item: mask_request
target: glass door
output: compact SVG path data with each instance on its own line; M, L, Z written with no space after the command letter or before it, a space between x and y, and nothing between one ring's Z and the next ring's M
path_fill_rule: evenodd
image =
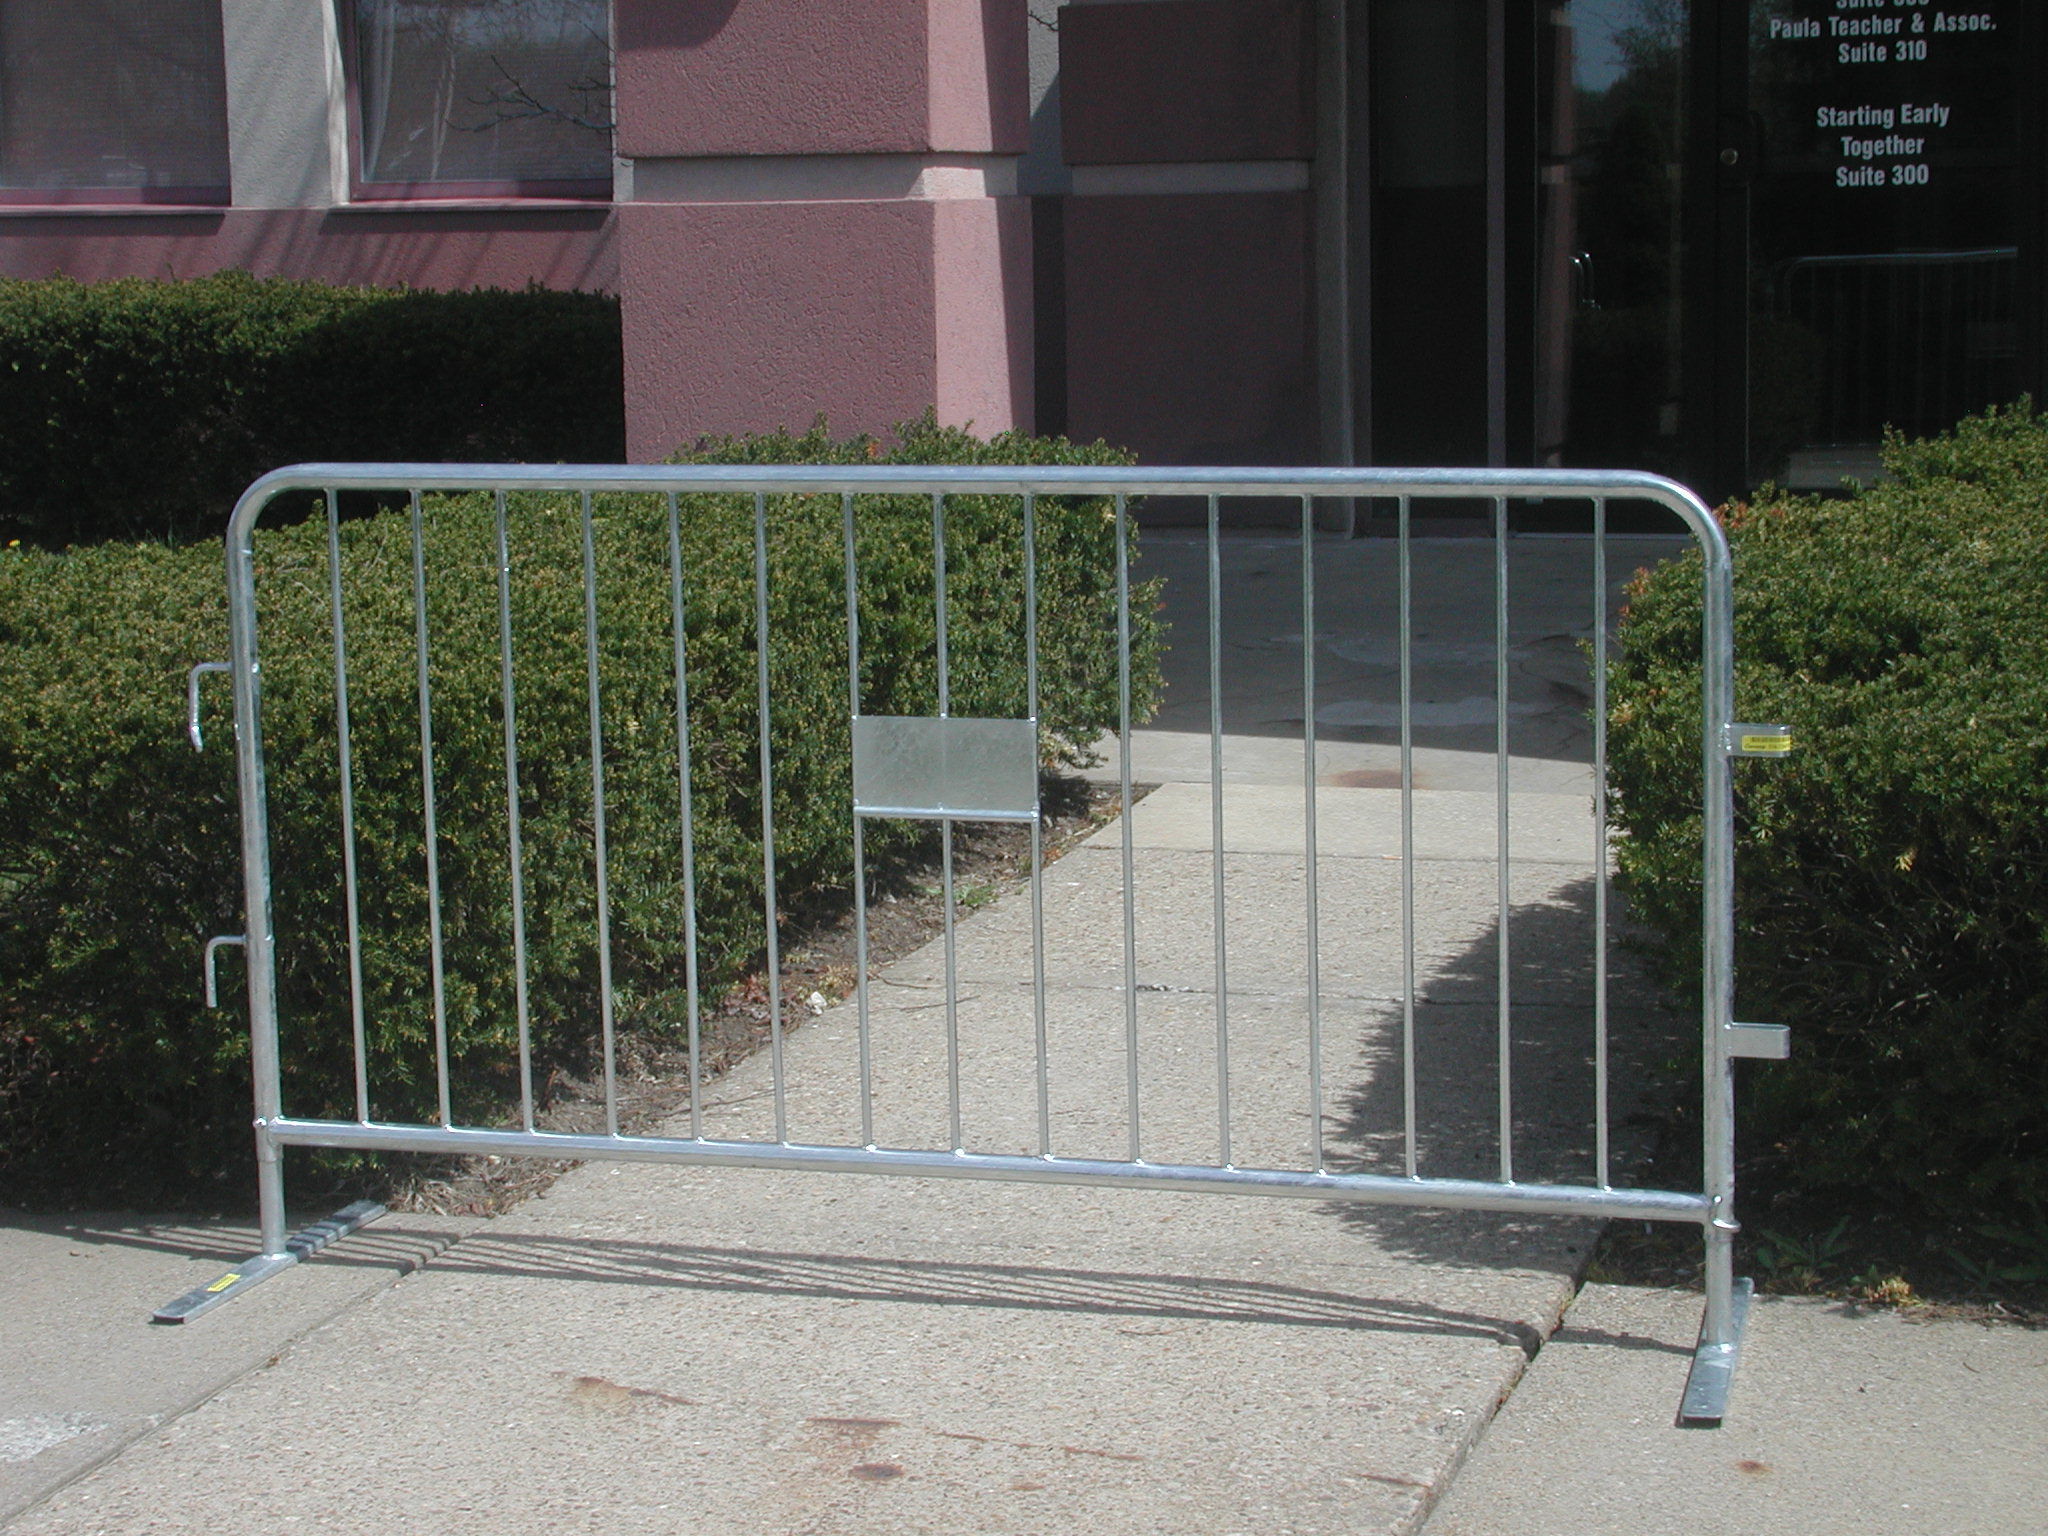
M2043 7L2014 0L1840 0L1572 0L1553 15L1541 75L1535 421L1539 463L1660 469L1715 497L1743 494L1766 480L1799 489L1835 489L1844 477L1871 478L1886 427L1921 435L2042 385L2041 240Z
M2013 399L2028 385L2023 369L2021 257L2032 215L2021 94L2033 88L2034 21L2024 0L1962 0L1962 9L1923 0L1754 0L1748 11L1746 139L1720 152L1748 160L1748 292L1747 479L1821 490L1876 473L1876 447L1888 426L1916 435L1942 430L1966 413Z
M1685 469L1680 401L1684 359L1681 313L1689 16L1687 0L1573 0L1554 14L1553 55L1541 68L1555 83L1545 114L1539 214L1546 252L1539 302L1538 444L1540 461L1578 467L1642 468L1677 474Z

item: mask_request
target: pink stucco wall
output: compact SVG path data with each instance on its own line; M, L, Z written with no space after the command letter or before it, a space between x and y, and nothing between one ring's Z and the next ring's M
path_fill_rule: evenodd
M936 343L933 400L941 422L973 426L983 437L1010 428L1030 429L1033 391L1030 204L1022 198L944 200L933 203L934 274L931 299Z
M1073 197L1065 212L1069 433L1077 439L1107 438L1156 463L1314 463L1317 434L1308 197L1301 193Z
M1141 4L1070 5L1059 11L1063 152L1070 165L1308 158L1314 152L1310 16L1302 0L1152 0Z
M837 432L881 427L914 415L931 402L932 315L928 301L933 261L929 207L913 203L844 202L801 204L641 205L622 207L621 297L628 320L625 345L629 456L638 461L657 460L704 435L805 427L822 412Z
M712 201L762 196L749 185L714 193L711 181L646 179L704 200L567 209L237 210L170 216L0 216L0 276L191 277L227 268L337 282L446 288L540 284L618 292L624 306L629 450L636 459L658 458L707 434L806 426L822 412L836 431L884 430L929 408L987 433L1027 424L1032 394L1029 201L973 194L979 156L1021 151L1028 131L1025 0L622 0L616 10L621 151L656 161L726 160L728 172L755 156L800 156L828 189L812 201ZM909 162L902 197L829 190L851 155L951 155L928 188Z
M189 278L227 269L335 283L444 289L479 287L523 288L533 281L552 288L617 291L618 265L613 211L606 206L588 210L336 213L320 209L233 210L190 216L15 216L0 218L0 277L29 278L65 275L89 282L122 277Z
M1026 135L1025 0L746 0L616 0L614 19L621 154L636 157L1019 151Z
M994 432L1027 422L1031 392L1029 202L977 193L978 156L1022 152L1028 133L1027 0L618 0L614 7L621 152L639 161L639 201L619 209L630 455L657 459L704 435L805 427L822 413L836 432L880 431L935 407L943 419ZM924 156L969 157L944 163L926 186ZM751 180L749 160L778 158ZM862 165L871 154L905 158Z
M928 84L930 149L941 151L1021 153L1028 144L1030 107L1027 0L928 0Z
M985 435L1025 422L1030 394L1029 206L1017 198L694 205L631 205L620 210L629 457L655 461L705 435L806 427L822 413L835 433L882 432L936 405L944 421L973 423Z

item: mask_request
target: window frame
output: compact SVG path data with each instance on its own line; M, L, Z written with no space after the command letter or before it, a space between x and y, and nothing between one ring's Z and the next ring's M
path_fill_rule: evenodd
M461 202L502 202L605 204L615 199L615 171L602 177L486 179L415 181L370 181L364 175L366 164L357 0L333 0L337 19L337 37L342 54L341 72L347 123L347 182L350 205L365 206Z
M218 184L167 184L132 186L76 185L28 187L0 185L0 208L8 211L48 209L56 211L103 208L208 212L232 207L232 114L226 105L226 54L225 29L217 1L210 7L221 22L220 38L223 95L220 128L222 145L227 151L226 178Z
M61 212L68 209L114 207L144 211L159 209L174 211L211 212L232 207L231 186L148 186L144 187L0 187L0 206L10 210L21 208L46 208Z

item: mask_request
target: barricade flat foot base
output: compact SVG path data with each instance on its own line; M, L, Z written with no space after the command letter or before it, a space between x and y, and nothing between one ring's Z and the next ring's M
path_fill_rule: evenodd
M1752 1280L1739 1277L1734 1283L1731 1298L1731 1337L1726 1343L1710 1344L1703 1338L1698 1344L1676 1421L1679 1428L1720 1428L1725 1416L1731 1384L1754 1291Z
M159 1309L152 1315L152 1322L172 1324L190 1320L386 1214L388 1208L373 1201L357 1201L289 1238L282 1253L255 1256L240 1264L207 1285L192 1289Z

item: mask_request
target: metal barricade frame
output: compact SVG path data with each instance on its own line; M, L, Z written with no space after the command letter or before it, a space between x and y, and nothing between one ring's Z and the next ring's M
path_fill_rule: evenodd
M1705 1247L1703 1324L1679 1422L1712 1426L1722 1421L1751 1290L1733 1275L1733 1060L1786 1053L1783 1029L1734 1021L1732 757L1778 755L1790 745L1781 729L1734 721L1732 572L1727 542L1708 508L1681 484L1642 472L1545 470L762 465L546 466L394 464L302 464L261 477L241 496L225 536L246 933L216 938L206 952L210 996L215 949L238 943L246 954L262 1253L157 1313L164 1322L192 1318L380 1213L362 1203L297 1236L287 1235L280 1155L284 1146L600 1159L1251 1194L1415 1207L1609 1217L1699 1224ZM754 498L756 635L768 634L767 496L836 495L845 509L851 709L861 719L853 525L855 499L877 494L931 498L939 647L939 717L916 723L930 751L1001 757L1012 730L1037 721L1038 675L1034 506L1039 497L1115 498L1123 809L1131 807L1128 506L1138 496L1207 498L1212 680L1217 676L1218 505L1229 496L1300 499L1304 636L1315 633L1314 502L1372 497L1399 507L1404 920L1404 1173L1331 1171L1322 1150L1315 879L1308 880L1312 1169L1244 1168L1232 1162L1221 876L1221 707L1210 693L1216 799L1219 1156L1213 1164L1151 1163L1140 1157L1133 1044L1130 1150L1125 1160L1055 1156L1045 1109L1040 819L1003 779L1009 768L963 768L924 785L926 804L859 804L861 784L913 799L920 784L856 747L853 850L858 870L864 816L928 816L944 828L950 891L952 822L990 816L1031 826L1039 1051L1039 1155L970 1152L961 1138L958 1050L951 1052L951 1147L880 1148L863 1101L863 1146L791 1142L783 1112L781 999L771 997L775 1141L723 1141L704 1137L693 1072L689 1137L621 1135L614 1081L597 659L599 620L592 551L591 497L605 492L666 495L676 628L677 737L688 826L690 740L676 496L717 492ZM522 992L525 1129L485 1129L453 1123L445 1038L439 1041L440 1124L386 1124L370 1119L357 974L355 1120L296 1119L282 1105L254 535L266 506L288 491L326 494L343 816L351 817L347 698L336 505L342 491L407 494L412 522L428 881L433 906L437 1031L440 951L427 615L419 544L424 494L496 492L499 572L506 570L505 495L534 490L579 496L593 756L606 1117L603 1135L535 1130ZM1606 1017L1605 514L1610 500L1654 503L1680 518L1702 556L1702 1108L1705 1176L1700 1191L1618 1188L1609 1181ZM1601 981L1596 988L1597 1181L1588 1185L1518 1182L1514 1172L1507 1004L1507 505L1524 498L1592 502L1595 539L1595 831ZM1411 508L1439 497L1490 502L1496 553L1501 954L1500 1165L1497 1180L1422 1177L1417 1168L1414 1050L1413 810L1410 588ZM945 501L958 495L1016 497L1024 522L1030 721L949 719L946 691ZM770 994L779 988L767 647L758 645ZM504 631L506 779L516 869L518 770L508 607ZM1313 870L1316 842L1315 709L1304 709L1306 852ZM1126 1024L1135 1043L1134 893L1125 835ZM350 963L358 965L353 852L347 865ZM1304 644L1304 694L1314 699L1315 644ZM192 741L200 745L198 674L195 669L190 698ZM696 975L693 925L689 979L694 1066ZM858 977L865 1075L867 966ZM950 1027L953 901L946 901ZM866 896L856 894L864 950ZM693 880L686 837L682 876Z

